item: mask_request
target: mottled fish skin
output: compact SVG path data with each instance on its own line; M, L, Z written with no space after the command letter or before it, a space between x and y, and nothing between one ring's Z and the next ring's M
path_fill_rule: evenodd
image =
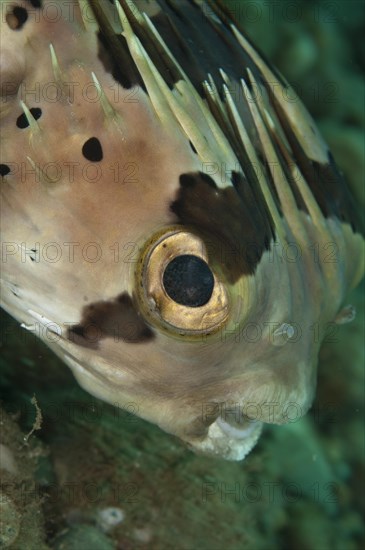
M71 368L79 383L91 394L124 408L133 401L138 414L188 443L195 450L234 460L242 459L257 442L263 422L282 424L307 412L315 392L318 351L326 331L340 316L346 292L357 284L364 274L363 237L353 200L315 124L282 76L268 65L220 2L176 0L106 2L96 0L67 2L1 1L1 237L2 241L1 292L2 306L29 330L41 337ZM211 298L197 306L185 305L191 288L185 292L182 303L172 299L163 275L170 261L179 256L198 257L208 263L214 282Z

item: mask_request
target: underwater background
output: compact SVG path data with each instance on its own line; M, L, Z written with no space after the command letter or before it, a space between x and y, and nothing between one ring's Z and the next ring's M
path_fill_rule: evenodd
M364 547L364 336L364 287L364 283L344 302L357 306L356 320L328 334L320 354L316 400L308 415L285 426L266 426L258 444L244 461L236 463L195 455L176 439L133 415L133 408L126 412L103 403L84 392L77 384L68 368L31 334L20 328L12 318L1 312L1 361L0 365L1 427L0 548L76 550L166 550L173 548L180 550L287 550L356 550ZM364 133L365 5L363 1L265 0L233 0L226 2L255 43L280 70L294 87L318 123L359 204L364 208ZM15 460L5 451L12 449Z

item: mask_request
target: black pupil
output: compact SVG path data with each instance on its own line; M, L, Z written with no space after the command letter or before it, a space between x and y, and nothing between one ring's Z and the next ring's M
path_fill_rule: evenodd
M182 305L190 307L199 307L204 305L210 300L214 286L214 277L209 267L205 261L198 257L193 255L180 255L173 259L167 266L164 272L163 279L163 283L165 290L171 299Z

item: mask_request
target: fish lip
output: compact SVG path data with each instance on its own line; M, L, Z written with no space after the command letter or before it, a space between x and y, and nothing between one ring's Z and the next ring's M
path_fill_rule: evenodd
M247 421L243 423L242 427L234 426L228 422L221 416L219 416L216 421L221 430L229 437L233 439L241 440L249 438L255 431L259 425L263 425L261 421L247 418Z
M261 434L263 426L263 422L255 420L241 428L234 427L227 422L222 417L218 417L210 426L207 434L203 441L195 442L189 442L191 448L196 452L200 454L215 456L215 457L231 461L239 461L243 460L256 444Z

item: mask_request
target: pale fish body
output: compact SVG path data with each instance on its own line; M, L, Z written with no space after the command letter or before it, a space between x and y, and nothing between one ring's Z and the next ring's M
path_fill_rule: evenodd
M1 229L2 243L1 288L2 306L27 329L36 333L69 365L81 386L97 397L123 408L133 403L137 414L182 439L196 450L234 460L242 459L257 442L263 423L283 424L306 413L314 397L318 351L328 327L351 317L351 310L342 310L345 293L359 282L363 274L363 241L351 196L315 124L284 79L271 69L218 2L168 0L110 3L105 1L43 2L2 2L1 55Z

